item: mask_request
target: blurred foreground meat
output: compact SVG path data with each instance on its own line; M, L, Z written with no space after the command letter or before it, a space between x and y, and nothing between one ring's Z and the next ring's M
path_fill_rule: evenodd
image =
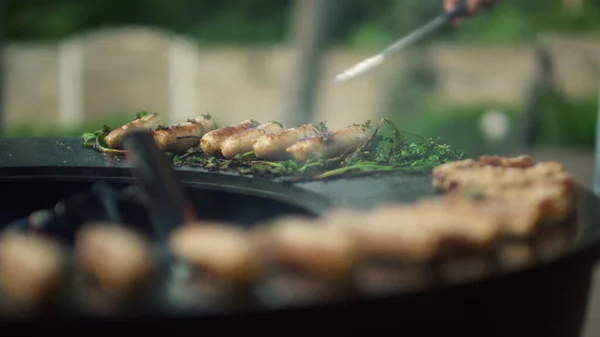
M331 299L354 292L383 293L390 291L416 291L437 282L449 284L486 277L497 271L517 270L539 262L555 259L568 250L576 237L577 227L570 224L576 210L577 186L573 178L557 162L533 163L529 157L506 158L494 156L443 165L435 169L434 181L445 193L422 199L410 204L388 204L365 210L339 208L331 210L319 218L288 216L272 219L249 230L235 224L211 221L183 224L170 233L168 245L171 254L164 261L169 272L166 276L169 296L210 307L258 298L292 302ZM77 296L94 298L85 303L96 308L113 310L126 307L122 300L147 296L144 289L153 291L157 263L152 243L139 233L122 225L107 223L91 223L78 230L75 240L74 255L75 277L87 290ZM64 257L59 244L39 235L8 232L0 237L0 299L9 313L20 307L36 308L51 298L62 283Z
M86 226L78 231L75 243L75 255L77 267L85 275L91 277L91 286L97 286L105 293L119 297L127 296L151 276L154 268L153 250L151 244L140 234L131 229L114 224L95 223Z
M268 253L268 257L274 264L319 278L326 279L341 279L347 277L352 271L359 258L355 237L349 232L336 227L328 226L323 226L318 223L311 222L307 219L292 217L284 217L275 222L266 235L264 248Z
M234 286L247 284L255 280L259 274L260 268L256 247L244 230L234 225L211 223L203 223L199 224L188 224L180 227L172 233L169 243L170 249L180 259L188 263L198 272Z
M539 183L558 183L575 185L574 178L564 171L564 167L559 163L553 162L533 163L529 157L525 156L512 158L482 156L478 162L471 159L440 165L433 170L433 187L439 191L449 191L455 189L513 187L524 187Z
M34 309L48 300L60 286L65 262L65 255L59 244L48 238L35 234L10 232L0 236L0 290L2 295L9 303L7 308L9 314L15 314L22 309L27 310Z

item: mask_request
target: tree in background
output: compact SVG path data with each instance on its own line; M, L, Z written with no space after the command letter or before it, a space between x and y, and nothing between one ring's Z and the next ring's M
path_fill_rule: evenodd
M582 10L583 4L583 0L562 0L563 6L566 7L564 8L573 12L579 12Z
M418 45L412 47L404 52L404 67L395 69L388 80L387 90L384 94L383 114L390 116L397 116L405 120L412 117L419 118L419 111L423 111L437 85L436 71L428 56L429 50L427 41L423 41ZM440 13L439 1L434 2L419 0L406 0L393 2L390 7L390 25L395 34L395 39L402 37L430 20Z
M253 43L276 42L285 40L292 1L274 0L241 1L235 0L172 0L168 1L158 0L129 0L125 2L116 0L7 0L6 5L6 12L2 21L7 37L12 40L60 39L70 35L107 25L135 24L156 26L194 38L201 43Z

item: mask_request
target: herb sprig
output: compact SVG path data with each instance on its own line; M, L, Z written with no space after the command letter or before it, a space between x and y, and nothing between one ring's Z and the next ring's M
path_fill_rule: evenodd
M103 125L101 129L94 131L90 133L85 133L82 135L83 145L84 147L89 148L96 149L98 142L105 147L104 141L104 137L108 135L112 131L111 127L107 125Z

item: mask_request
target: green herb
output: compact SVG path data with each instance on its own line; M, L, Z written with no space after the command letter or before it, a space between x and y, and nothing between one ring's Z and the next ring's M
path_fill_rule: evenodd
M84 133L82 136L83 142L83 146L87 148L96 148L96 144L100 141L100 144L104 144L104 137L109 134L111 130L110 126L106 125L102 125L104 126L100 129L90 133Z
M276 124L283 129L284 128L283 124L277 121L273 120L269 120L268 122Z
M326 125L326 121L322 121L315 125L316 127L319 131L320 132L324 133L328 132L328 129Z
M357 152L350 156L346 161L347 166L369 164L373 170L388 170L393 168L406 171L417 172L426 172L431 170L435 167L444 163L460 160L464 158L464 153L456 151L449 145L440 143L432 139L427 139L415 134L401 130L391 121L383 118L379 125L375 128L373 136L374 140L372 144L363 151ZM381 129L385 125L392 135L386 136L382 135Z
M182 164L183 160L182 161L181 156L177 155L176 155L172 157L173 164L178 165Z

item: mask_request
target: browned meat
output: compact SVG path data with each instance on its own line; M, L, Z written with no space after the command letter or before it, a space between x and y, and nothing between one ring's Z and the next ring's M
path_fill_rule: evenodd
M22 308L33 308L47 300L60 285L65 259L64 251L59 244L45 237L33 234L25 234L13 232L4 234L0 237L0 290L4 296Z
M366 127L354 125L340 130L307 138L299 141L290 146L286 151L297 161L304 161L318 159L326 159L338 157L346 153L350 153L356 150L369 139L370 135Z
M575 189L568 185L553 184L549 183L544 184L540 183L530 188L519 188L491 187L468 191L455 191L445 196L444 201L448 208L467 208L482 213L482 216L493 217L499 220L502 225L502 235L509 237L515 237L519 238L530 237L538 233L542 226L549 223L556 224L564 222L574 212L577 198Z
M413 205L395 205L380 207L372 212L366 225L360 231L371 241L365 241L370 244L364 249L387 254L390 258L394 254L398 259L410 262L423 262L437 258L440 254L447 255L459 255L476 253L490 248L496 241L500 228L499 222L495 219L481 216L481 213L472 209L453 207L446 207L444 203L434 199L426 200Z
M499 246L496 252L496 257L495 257L497 265L502 269L508 271L521 269L527 267L535 262L535 255L531 246L525 242L505 242Z
M281 131L277 133L264 135L257 139L253 146L255 154L258 158L270 160L280 160L289 158L289 153L286 152L286 149L298 141L319 134L319 130L313 124L305 124L293 128Z
M153 130L159 127L163 123L158 115L150 114L145 116L134 120L116 129L111 132L105 137L105 141L108 146L112 149L116 149L123 150L123 140L125 135L129 132L133 130Z
M246 284L254 280L259 276L260 268L257 246L243 229L234 225L222 223L208 223L204 223L184 225L173 232L169 242L170 248L177 257L191 265L195 268L216 278L222 282L233 284Z
M437 189L444 190L450 188L454 181L448 182L448 180L452 180L447 176L451 176L458 171L473 171L483 167L512 168L529 168L535 165L535 163L530 156L522 156L511 158L502 157L497 155L495 156L481 156L478 161L472 159L468 159L444 164L437 167L433 170L434 182L433 180L434 185Z
M205 134L216 129L217 125L209 114L203 114L190 121L185 122L172 125L168 127L158 129L153 131L154 138L157 145L162 151L174 153L176 154L184 152L190 148L198 146L200 142L200 138ZM177 137L191 137L189 138L179 138Z
M352 272L359 258L356 242L353 235L349 232L334 226L322 226L308 219L292 217L284 217L276 221L271 229L267 233L267 239L265 249L268 249L268 258L277 265L294 270L322 279L332 280L345 278Z
M228 138L237 134L245 132L246 130L254 128L260 125L258 121L251 119L242 122L238 124L225 127L214 130L207 133L203 136L200 142L203 151L206 155L211 156L216 156L221 154L221 148L224 141Z
M564 168L561 164L552 162L541 163L525 168L516 168L512 167L508 168L488 165L480 166L466 166L467 162L463 162L464 166L449 166L443 165L433 170L433 184L436 189L442 191L449 191L453 189L457 189L485 188L489 186L524 187L541 182L543 183L553 181L560 183L566 183L570 180L574 181L568 173L564 172Z
M496 156L481 156L479 160L479 165L484 166L495 166L507 168L528 168L536 164L531 157L526 155L510 158L494 155Z
M262 124L255 128L247 130L242 133L227 138L222 144L221 151L224 157L229 159L234 157L237 155L241 155L253 151L253 145L256 140L262 136L268 134L273 134L282 131L282 124L275 122L267 122L269 123Z
M113 224L96 223L87 225L78 231L75 241L76 261L79 268L84 274L91 276L93 281L105 292L119 296L126 296L151 275L154 267L154 262L151 244L141 235L131 229Z

